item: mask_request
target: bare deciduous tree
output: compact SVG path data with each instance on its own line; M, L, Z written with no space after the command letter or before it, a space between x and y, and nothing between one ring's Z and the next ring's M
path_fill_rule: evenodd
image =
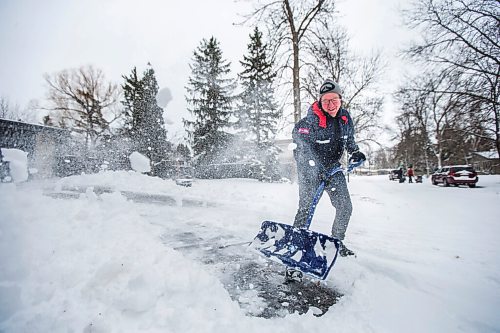
M347 108L353 115L356 132L361 135L357 138L359 143L370 142L378 143L376 139L382 127L380 123L380 114L382 110L383 99L377 89L378 84L385 66L382 62L381 57L378 53L368 57L361 57L354 54L349 45L349 38L345 30L327 20L322 20L313 30L313 36L307 39L305 46L308 52L310 60L304 67L306 74L303 86L313 100L317 98L318 84L329 77L340 83L344 91L343 98L343 107Z
M115 109L120 94L117 85L106 81L102 71L89 65L78 69L65 70L51 75L46 74L45 79L48 85L48 100L52 104L49 110L53 111L52 117L57 119L59 126L67 128L84 136L87 148L94 147L100 137L105 134L109 134L110 129L109 125L119 117Z
M396 99L400 106L401 112L398 119L401 132L408 133L412 126L417 129L425 139L425 154L429 149L434 153L438 167L443 165L444 161L465 162L467 153L457 156L460 150L468 152L471 133L465 129L471 127L470 120L467 116L470 110L470 103L460 93L449 93L456 90L459 80L445 72L433 70L411 79L395 95ZM430 159L425 155L426 164ZM467 142L467 146L462 145Z
M0 96L0 118L14 120L19 120L20 110L19 105L17 105L11 106L10 102L8 98L2 96L1 98Z
M424 38L406 51L415 60L440 64L444 71L449 75L459 79L460 84L454 86L454 90L440 91L444 93L458 94L469 99L473 103L482 106L476 110L484 113L483 119L487 119L490 136L495 140L496 149L500 153L500 111L498 107L500 91L500 8L498 0L424 0L415 3L414 7L405 12L407 24L410 28L421 28Z
M278 71L282 79L286 76L285 70L291 70L292 89L293 93L294 117L295 122L301 119L301 76L300 71L303 59L300 54L304 42L311 33L311 29L320 16L332 15L334 10L334 0L269 0L265 1L258 1L256 8L249 16L249 19L254 19L258 22L264 22L269 30L270 44L274 46L273 55L275 59L275 63L280 64Z
M22 108L17 103L12 105L7 97L0 97L0 118L13 120L33 123L37 122L36 116L36 112L39 108L37 100L30 100L26 107Z

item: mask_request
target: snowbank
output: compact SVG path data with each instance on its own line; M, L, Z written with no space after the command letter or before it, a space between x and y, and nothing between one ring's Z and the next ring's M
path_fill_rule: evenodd
M481 177L478 188L445 188L428 184L401 184L388 181L386 177L352 177L349 184L354 204L354 213L348 233L348 242L358 254L358 258L339 260L326 282L345 295L326 314L318 318L311 312L303 315L293 314L284 318L264 319L247 316L212 272L200 262L187 258L161 241L161 235L168 230L193 231L196 227L211 238L223 231L244 239L252 239L263 219L290 222L295 212L297 189L294 184L270 184L238 179L196 181L192 188L176 186L174 182L145 176L135 172L105 172L95 175L86 175L64 178L51 185L57 190L77 186L84 188L77 200L55 199L43 194L48 183L0 184L0 332L240 332L244 333L333 331L338 332L492 332L500 330L497 310L500 306L500 265L498 258L500 176ZM129 202L119 191L126 190L203 199L207 204L191 207ZM333 210L325 199L319 203L313 226L315 230L327 233L331 225ZM94 190L100 187L109 189L104 194ZM263 306L255 299L255 306Z

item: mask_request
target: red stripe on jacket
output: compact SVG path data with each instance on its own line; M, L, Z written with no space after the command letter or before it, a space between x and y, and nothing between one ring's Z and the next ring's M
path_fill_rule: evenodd
M322 110L320 108L317 101L313 103L312 108L313 112L319 117L319 126L323 128L326 128L326 116Z

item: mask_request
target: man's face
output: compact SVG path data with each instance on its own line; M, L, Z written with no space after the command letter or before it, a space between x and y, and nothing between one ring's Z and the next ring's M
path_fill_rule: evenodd
M321 101L322 107L330 116L335 117L340 108L341 104L341 100L339 95L336 93L331 92L333 93L328 93L322 96Z

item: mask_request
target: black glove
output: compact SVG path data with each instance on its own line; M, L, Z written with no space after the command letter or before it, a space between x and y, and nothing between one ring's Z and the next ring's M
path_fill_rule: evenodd
M349 159L349 163L355 163L359 162L364 161L366 160L366 156L361 152L359 151L354 151Z
M326 182L324 183L328 182L330 177L329 176L327 172L320 172L319 175L319 180L322 182Z

